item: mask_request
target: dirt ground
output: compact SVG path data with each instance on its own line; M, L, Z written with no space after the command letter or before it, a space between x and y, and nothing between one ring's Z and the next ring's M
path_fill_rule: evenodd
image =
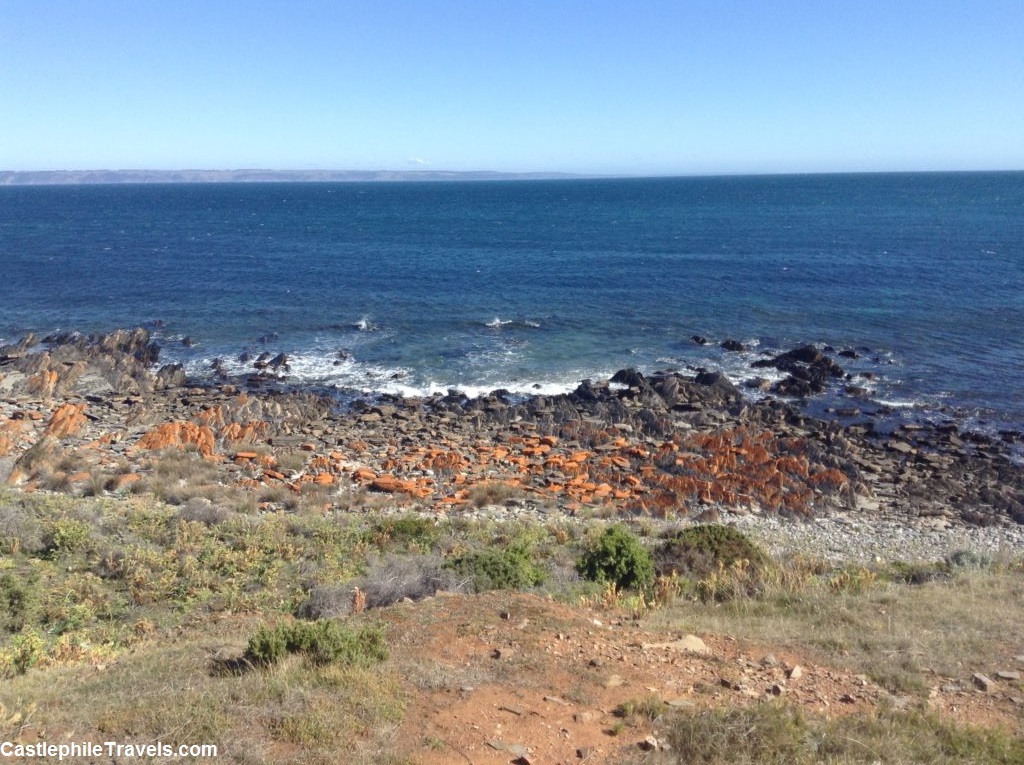
M832 716L867 710L883 702L898 705L917 701L893 697L864 676L814 663L812 658L779 648L747 644L723 636L653 633L628 617L564 605L523 593L492 593L475 596L446 596L386 610L390 643L405 664L406 681L414 687L394 753L428 765L447 763L610 763L620 761L627 752L658 745L654 725L644 716L615 714L620 705L657 699L672 708L747 705L781 697L814 715ZM1023 731L1021 706L1006 695L971 688L933 691L930 705L961 722L1004 726Z

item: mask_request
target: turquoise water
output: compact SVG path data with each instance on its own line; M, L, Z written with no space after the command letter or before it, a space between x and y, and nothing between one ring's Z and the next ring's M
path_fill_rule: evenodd
M748 365L762 353L810 341L859 352L859 360L840 360L850 372L874 372L870 401L924 413L943 411L986 424L1024 424L1024 173L941 173L447 183L0 187L0 335L9 341L27 331L100 330L148 323L163 341L163 360L183 360L195 374L208 374L212 358L241 373L240 353L286 352L291 360L290 380L362 391L412 393L456 387L474 394L500 387L520 392L563 390L630 365L645 371L699 366L724 370L737 381L755 375ZM716 347L725 337L743 341L751 350L735 355ZM704 348L690 342L695 333L713 341Z

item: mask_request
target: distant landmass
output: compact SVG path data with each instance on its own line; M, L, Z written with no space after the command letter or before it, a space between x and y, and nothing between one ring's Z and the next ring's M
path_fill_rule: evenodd
M562 173L507 173L491 171L472 171L468 172L419 170L415 171L358 171L241 169L237 170L70 170L48 171L0 171L0 186L25 185L119 184L200 183L330 182L457 181L564 179L584 176Z

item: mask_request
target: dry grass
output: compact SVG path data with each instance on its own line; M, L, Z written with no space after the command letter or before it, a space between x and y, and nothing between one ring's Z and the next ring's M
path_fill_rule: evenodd
M924 694L942 678L968 680L973 672L990 672L1013 665L1012 658L1023 646L1009 642L1024 632L1024 610L1014 606L1024 600L1024 577L1018 569L999 568L956 571L949 578L914 586L888 580L866 569L854 569L818 576L791 572L756 597L741 597L710 604L677 599L671 607L652 614L652 625L728 635L753 642L787 647L818 657L820 661L864 673L894 693Z
M916 710L904 712L883 709L876 712L827 720L811 716L790 705L770 703L747 708L715 709L672 715L660 721L659 737L669 745L666 752L628 759L627 762L648 765L689 765L696 762L711 765L874 765L1014 765L1024 758L1024 743L1002 732L955 726L933 714Z
M0 721L2 741L46 731L75 731L74 740L119 741L150 740L171 743L217 743L219 760L241 763L274 762L333 763L343 751L346 763L389 763L388 744L402 718L404 706L398 677L389 665L365 668L331 665L318 668L294 656L265 671L249 671L226 675L211 671L216 658L241 655L245 648L244 637L258 625L258 619L245 619L205 625L173 642L150 641L139 646L132 656L98 669L92 666L56 667L39 670L5 681L3 696L7 712Z

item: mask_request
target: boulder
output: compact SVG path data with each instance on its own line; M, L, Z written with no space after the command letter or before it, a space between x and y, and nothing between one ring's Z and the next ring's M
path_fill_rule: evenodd
M627 385L629 387L642 388L647 386L647 382L644 376L640 372L632 368L617 371L610 379L611 383Z

